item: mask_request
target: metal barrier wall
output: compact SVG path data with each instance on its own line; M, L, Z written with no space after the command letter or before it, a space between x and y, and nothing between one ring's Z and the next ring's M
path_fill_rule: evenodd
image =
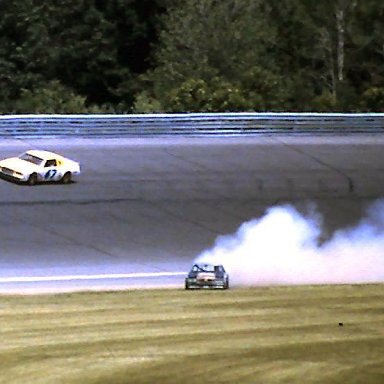
M234 135L255 134L269 132L325 133L337 130L343 130L347 132L384 132L384 113L356 114L326 113L195 113L189 114L180 114L102 115L6 115L0 116L0 138L78 137L134 137L168 135L196 136L205 135Z

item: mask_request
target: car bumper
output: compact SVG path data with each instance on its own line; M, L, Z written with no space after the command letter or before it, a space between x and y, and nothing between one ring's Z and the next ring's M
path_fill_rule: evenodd
M226 281L222 280L198 281L190 280L186 279L186 288L191 289L202 289L206 288L207 289L223 289L227 288L226 285Z
M14 173L0 171L0 177L3 179L15 182L24 182L26 181L26 177L17 173L13 172Z

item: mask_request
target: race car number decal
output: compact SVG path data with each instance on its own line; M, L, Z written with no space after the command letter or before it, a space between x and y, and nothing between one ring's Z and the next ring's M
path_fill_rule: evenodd
M56 170L50 170L46 172L45 176L44 176L46 180L48 180L53 179L57 172Z

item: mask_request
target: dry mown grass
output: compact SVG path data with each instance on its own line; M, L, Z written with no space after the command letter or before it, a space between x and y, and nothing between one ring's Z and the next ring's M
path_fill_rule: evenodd
M237 289L225 291L139 290L120 292L81 293L33 296L0 296L1 343L0 350L0 383L78 383L84 384L107 383L316 383L384 383L384 285L345 285L341 286L282 287Z

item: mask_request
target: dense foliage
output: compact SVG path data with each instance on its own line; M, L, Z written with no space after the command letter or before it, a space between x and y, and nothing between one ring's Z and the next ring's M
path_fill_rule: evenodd
M35 0L0 1L0 113L106 113L209 111L384 111L384 2L378 0L191 0Z

